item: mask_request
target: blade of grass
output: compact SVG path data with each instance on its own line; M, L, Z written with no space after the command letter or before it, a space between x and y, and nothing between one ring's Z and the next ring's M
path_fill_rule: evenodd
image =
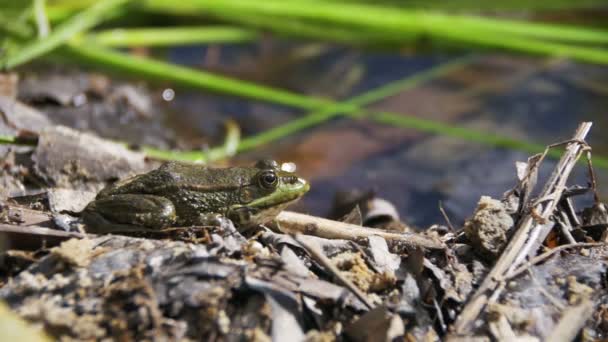
M461 11L518 11L519 14L522 11L564 10L588 9L601 8L606 6L604 0L581 0L577 1L567 0L536 1L520 0L485 1L471 0L454 0L450 1L440 0L412 0L408 1L390 0L376 2L408 8L416 8L440 10ZM364 3L366 0L347 0L344 2ZM341 2L345 0L330 0L337 2Z
M106 18L107 13L118 7L123 5L131 0L104 0L96 3L87 9L79 13L62 24L57 27L54 31L45 38L40 40L36 39L27 44L14 54L9 56L1 65L6 69L10 69L30 61L55 49L76 35L93 27L98 24Z
M240 139L240 129L236 122L229 120L226 124L226 136L222 146L217 147L203 151L179 152L170 151L147 147L143 149L147 156L153 158L161 160L170 160L195 163L206 163L227 158L236 155Z
M345 101L339 106L329 106L319 111L315 111L295 120L241 140L237 148L237 152L242 152L256 148L322 123L340 115L363 117L382 124L411 129L427 133L449 136L485 145L522 151L532 153L539 153L544 151L545 145L537 144L498 135L486 133L455 125L442 123L409 115L384 112L377 113L364 111L361 107L391 96L446 74L471 62L472 58L467 56L400 80L386 84ZM205 151L165 152L152 155L160 159L190 162L207 162L227 158L223 147L216 147ZM600 156L593 156L594 165L600 168L608 169L608 159ZM548 155L555 158L559 158L561 154L559 150L550 150Z
M12 16L16 13L4 13L0 12L0 29L10 34L22 37L24 36L28 36L32 34L32 29L24 20L16 19ZM1 44L1 38L0 41Z
M63 51L64 54L83 62L90 63L117 71L138 75L152 80L169 81L181 85L207 91L211 91L265 101L288 106L305 109L314 109L326 106L332 102L322 99L309 97L274 88L259 85L181 66L138 56L134 56L104 48L81 44L74 42L69 44Z
M12 136L0 135L0 144L15 144L16 142L16 137Z
M434 67L429 70L421 72L403 79L386 84L345 101L341 102L341 106L329 106L324 109L310 113L302 117L242 140L238 149L239 152L250 150L255 148L314 126L341 115L347 115L356 116L362 109L362 107L381 100L406 90L411 89L420 84L442 76L455 69L460 68L471 62L472 57L464 57L445 64Z
M270 30L283 37L293 37L310 38L341 43L358 46L358 45L375 46L397 46L413 42L415 37L408 37L402 33L398 35L382 32L371 32L368 30L363 30L359 27L350 27L334 25L322 24L308 22L297 19L271 16L254 16L245 14L240 15L238 14L231 14L227 19L240 25L245 25L252 28Z
M385 112L371 113L366 117L376 122L393 126L414 129L421 132L436 134L440 134L443 136L449 136L485 145L522 151L530 153L542 153L547 146L493 134L488 134L467 128L424 119L408 115ZM608 169L608 158L593 155L593 165L603 169ZM548 151L547 156L554 158L560 158L563 152L559 149L552 149Z
M45 0L34 0L34 12L37 26L38 30L38 38L44 38L49 35L50 29L49 22L46 14L45 7Z
M213 1L199 0L183 0L177 3L169 0L147 0L143 3L148 8L180 13L188 11L191 15L193 10L207 11L207 13L220 14L224 16L248 14L253 15L268 15L307 19L334 23L363 25L380 29L384 32L395 30L401 32L415 30L423 30L430 34L434 33L435 29L445 29L474 31L478 34L516 34L521 36L587 43L608 43L608 36L606 31L560 25L535 23L495 18L486 18L479 16L442 14L437 12L410 10L397 7L392 7L354 3L341 3L309 0L303 1L292 1L272 0L260 1L238 0L217 0Z
M86 34L85 41L100 45L114 47L137 46L171 46L193 44L228 43L236 43L251 42L259 37L258 33L249 29L234 27L204 26L200 27L195 26L191 27L175 27L153 28L121 29L114 29Z
M149 0L144 3L153 10L161 10L179 13L187 12L191 14L196 12L214 15L237 22L241 21L247 24L243 13L250 17L268 17L281 18L286 21L299 19L312 21L311 24L323 26L328 24L352 26L371 33L393 35L406 35L410 40L412 35L416 35L486 48L496 48L527 53L570 57L586 62L608 64L608 50L604 49L572 45L550 41L589 43L608 43L608 32L584 28L521 22L508 20L405 10L397 8L355 4L338 4L310 0L290 2L271 0L261 2L237 0L219 0L215 1L185 0L169 8L167 0ZM265 23L258 21L258 26Z
M597 44L608 43L608 31L593 28L534 22L530 22L519 20L512 20L505 18L477 16L465 14L463 15L448 14L437 11L432 12L426 11L404 10L408 12L423 16L421 19L426 20L428 25L436 25L440 27L450 28L454 29L462 25L474 30L478 30L483 33L481 30L491 30L496 33L515 35L530 38L544 39L567 42L590 44ZM351 8L354 11L359 11L377 8L381 11L387 7L375 5L359 4ZM316 0L291 0L293 1L311 4L312 3L316 4L321 1ZM399 9L399 7L393 8L388 7L390 10ZM337 10L335 6L332 10ZM441 6L436 9L441 10ZM384 14L380 12L377 14Z
M247 151L322 123L335 117L341 115L353 114L361 110L361 106L367 105L416 86L420 84L442 76L455 69L460 68L472 61L472 57L467 56L432 68L426 71L383 85L343 102L327 106L321 110L315 111L304 116L258 134L244 139L238 145L235 151L240 152ZM154 158L192 162L209 161L229 157L221 154L223 147L202 151L181 151L169 152L146 149L152 151Z

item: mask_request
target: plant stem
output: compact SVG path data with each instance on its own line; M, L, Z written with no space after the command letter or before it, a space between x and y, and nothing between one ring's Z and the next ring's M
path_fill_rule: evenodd
M26 63L55 49L76 35L89 29L102 22L105 18L107 13L131 0L104 0L96 3L90 7L76 15L57 27L53 32L43 39L36 39L25 45L14 54L7 57L6 61L1 64L7 69L11 69L22 64Z
M329 120L337 116L344 115L356 116L361 114L362 107L385 98L414 87L443 75L455 69L460 68L471 62L471 57L464 57L443 65L431 68L431 69L400 80L389 83L343 102L338 106L329 106L321 110L310 113L301 118L295 119L287 123L242 140L238 149L239 152L250 150L278 139L288 136L297 132L314 126Z
M260 1L238 0L218 0L214 1L194 0L184 0L176 3L165 0L148 0L144 3L152 10L160 10L181 14L198 12L213 15L236 22L247 21L246 17L269 17L288 22L295 20L307 20L316 25L325 26L329 24L354 28L357 33L362 31L370 33L403 36L410 40L412 36L427 37L480 47L505 49L513 51L554 56L566 56L587 62L608 64L608 49L571 45L565 42L593 44L608 43L608 32L600 30L499 19L460 15L450 15L434 12L409 10L372 5L318 1L286 1L270 0Z
M222 27L216 26L195 26L191 27L175 27L153 28L121 29L115 29L87 34L84 40L98 45L118 47L133 46L173 46L190 44L235 43L250 42L258 38L258 34L250 29L226 26Z
M324 107L331 102L327 100L309 97L274 88L263 86L240 80L233 79L203 71L176 65L144 57L134 56L95 46L83 44L79 41L70 43L64 51L68 55L81 61L98 65L119 71L146 77L153 80L159 80L164 82L171 81L179 85L192 87L196 89L238 96L306 109L312 109Z

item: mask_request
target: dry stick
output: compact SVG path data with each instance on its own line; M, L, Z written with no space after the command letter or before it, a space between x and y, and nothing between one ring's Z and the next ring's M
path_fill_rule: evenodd
M379 229L370 228L298 213L287 211L283 211L275 218L279 229L282 233L311 235L324 238L332 239L360 240L372 236L379 236L385 239L389 242L398 242L409 246L433 249L445 249L445 245L439 241L413 233L403 233L403 234L387 232Z
M544 340L548 341L552 341L560 342L573 341L586 322L592 315L594 306L592 300L586 299L578 305L568 307L563 313L561 318L556 326L552 329L552 333Z
M581 138L579 143L569 144L562 158L558 164L554 172L542 193L549 192L554 196L547 204L542 211L542 217L548 220L553 213L561 198L563 192L566 188L566 182L572 169L573 169L582 153L588 149L588 146ZM521 253L510 268L512 270L519 264L527 257L533 257L538 249L542 244L552 228L545 225L538 229L537 238L528 240L524 249L528 253ZM582 134L584 138L588 133L592 123L584 123L579 126L576 135Z
M41 237L50 237L63 239L80 238L84 238L88 236L95 237L95 234L89 234L87 235L79 233L74 232L70 232L33 225L24 226L5 224L0 224L0 233L18 234L38 236Z
M574 229L573 228L567 215L564 211L560 211L559 216L555 217L558 222L563 235L564 235L570 244L572 244L576 243L576 241L570 232Z
M590 148L587 150L586 157L589 175L591 181L591 185L593 192L594 197L594 201L595 203L599 203L600 201L599 196L597 192L597 184L595 174L592 163L591 153L591 149Z
M299 233L331 239L359 240L372 236L379 236L384 238L388 241L402 243L409 246L422 247L432 249L445 249L445 244L427 237L412 233L400 234L387 232L382 230L355 225L308 215L285 211L278 215L276 220L279 225L280 230L285 233L295 234ZM56 237L71 238L73 237L82 238L86 235L79 233L70 233L54 229L46 228L34 225L23 226L0 224L0 232L28 234L35 235L44 235ZM92 234L86 234L89 236L95 236Z
M574 207L570 198L566 198L565 201L565 205L570 217L571 217L574 223L574 226L579 226L582 224L581 223L577 215L576 214Z
M443 206L443 205L442 201L439 201L439 209L444 218L449 229L453 232L457 231L456 230L452 223Z
M572 140L567 143L566 150L554 170L539 197L547 200L533 205L532 210L521 219L514 235L493 268L486 277L481 285L469 301L453 325L454 333L460 335L469 334L472 330L473 324L487 304L490 296L496 298L503 287L499 284L498 279L503 278L515 268L519 266L530 253L534 253L543 241L553 224L545 225L537 223L532 211L540 213L541 218L547 221L554 210L565 187L565 183L578 158L586 146L584 140L591 127L591 122L584 122L578 128ZM540 162L548 152L548 147L541 157Z
M314 259L336 278L336 280L351 291L360 301L366 305L369 310L373 309L374 305L359 288L341 274L339 269L326 257L319 247L311 243L306 242L305 240L301 238L301 234L295 234L294 238L310 255Z

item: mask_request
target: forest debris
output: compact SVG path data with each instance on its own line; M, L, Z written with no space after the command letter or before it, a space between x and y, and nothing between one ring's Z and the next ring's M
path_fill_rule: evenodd
M498 280L505 281L515 277L527 270L534 265L543 261L547 259L556 253L564 250L573 248L594 247L606 246L606 243L577 243L573 244L562 245L549 250L544 253L537 256L531 259L516 269L509 273L509 275Z
M320 247L323 252L327 255L330 256L347 251L351 251L355 248L356 244L352 241L336 239L327 239L309 235L301 235L300 239L314 244ZM297 249L302 249L302 247L292 236L284 234L277 233L267 230L260 235L260 240L267 244L273 245L278 251L284 246Z
M526 326L532 324L539 314L533 310L526 309L516 306L509 305L505 304L496 303L492 303L488 305L488 312L491 318L495 318L499 316L503 317L507 319L509 324L513 326L519 326L517 327Z
M249 287L255 290L263 293L271 308L272 332L272 340L275 341L281 340L298 341L302 339L304 334L300 324L302 320L297 299L292 293L287 290L281 288L272 283L253 278L247 277L246 282Z
M433 249L442 249L446 246L441 242L417 233L406 233L402 234L387 232L378 229L363 227L313 216L287 211L282 211L276 218L278 228L282 233L312 235L324 238L333 239L360 240L374 235L379 236L395 244L402 244L408 246L416 246Z
M396 281L395 274L391 271L385 271L381 273L376 273L369 268L360 253L345 252L332 257L331 260L341 272L343 276L349 280L364 292L372 292L381 291L394 285Z
M536 342L541 340L539 338L528 335L520 336L516 335L508 321L505 316L498 314L495 320L489 322L489 328L490 332L497 341L529 342Z
M372 236L368 238L369 249L375 265L380 271L385 272L395 272L399 267L401 263L401 259L398 255L390 253L386 242L383 238L376 236Z
M372 309L375 305L370 301L364 293L347 278L343 276L339 269L329 260L317 246L300 238L297 234L295 238L297 242L301 244L312 257L324 267L325 267L327 271L333 275L339 283L349 289L368 309Z
M77 190L57 188L50 188L47 192L50 210L54 213L70 212L73 213L81 212L85 208L87 204L95 198L96 194L95 192L81 190Z
M384 199L377 197L373 191L360 191L355 190L351 191L341 191L336 194L331 212L330 217L340 217L339 221L396 232L406 232L412 230L407 224L401 221L397 210L392 203Z
M472 218L466 221L464 228L464 232L478 253L491 259L495 259L499 256L507 242L507 237L509 230L514 226L514 221L507 212L503 204L499 201L486 196L482 196L475 211Z
M559 342L563 341L566 342L573 341L585 323L591 316L593 313L593 300L586 299L574 306L570 306L563 312L558 324L552 329L551 334L547 337L546 341L555 341Z
M123 101L129 106L133 108L140 116L145 117L150 117L152 114L152 108L153 106L152 101L148 93L144 89L127 84L125 85L121 85L116 87L110 95L110 99L113 101Z
M539 198L526 215L520 219L514 235L493 268L459 315L454 325L456 335L470 333L474 322L485 307L491 298L496 298L502 289L496 279L503 277L525 262L525 258L534 255L550 231L554 224L548 219L553 213L565 188L565 184L576 162L587 146L584 140L591 127L591 122L584 122L579 126L572 139L566 143L566 150L538 197ZM540 163L541 157L536 164Z
M24 341L39 342L52 341L43 331L26 322L7 307L5 303L0 302L0 330L2 333L2 338L6 341Z
M192 243L116 236L89 237L94 240L71 240L49 252L48 247L72 237L84 238L84 235L54 231L35 226L0 225L0 233L32 238L47 249L33 256L21 255L22 263L3 279L0 295L20 314L43 326L57 339L102 339L114 335L124 339L257 340L314 338L368 340L444 338L451 324L457 320L464 301L486 273L485 259L476 256L463 233L438 227L421 234L399 234L327 220L329 235L317 234L319 221L302 220L305 234L294 237L260 227L253 232L240 232L231 225L219 227L178 227L170 230L193 235ZM492 279L498 286L487 289L486 316L475 316L475 326L460 337L545 339L557 322L569 299L575 304L593 297L603 302L607 247L597 243L565 245L561 235L553 241L558 247L521 262ZM536 224L564 217L547 215L539 208L532 213L530 204L543 205L553 200L559 201L558 214L578 215L578 211L564 209L565 200L572 192L554 198L550 196L522 204L522 189L520 185L511 195L512 207L502 209L501 214L523 219L532 214ZM539 162L521 164L520 182L530 185L529 172L535 172ZM71 210L74 203L63 203L62 196L57 196L55 210ZM47 211L48 206L29 195L30 204ZM567 219L573 228L581 230L574 216ZM588 323L586 329L600 331L596 323ZM567 249L584 246L586 251L572 252ZM176 239L178 235L170 234L155 237ZM583 235L583 239L594 240L595 235ZM440 248L425 247L436 243Z
M82 267L86 266L90 263L91 259L95 254L93 252L94 243L89 239L71 239L64 242L59 246L52 249L51 254L55 255L70 264ZM95 252L98 253L99 249Z
M339 219L339 221L351 224L358 225L363 225L363 218L359 205L356 205L350 212Z
M590 207L584 209L582 214L583 222L584 226L601 225L608 225L608 210L604 203L594 203L594 205Z
M280 255L281 255L281 259L285 264L288 271L302 277L307 277L309 274L309 270L302 260L299 259L297 255L293 251L293 250L287 247L282 247Z
M405 330L403 322L399 315L393 314L385 307L381 306L369 311L356 321L352 323L345 328L345 333L354 341L361 342L384 341L388 342L400 339L405 334Z
M135 173L145 171L144 154L128 150L125 146L105 140L91 134L78 132L64 126L51 126L43 130L40 134L38 144L33 157L38 174L56 187L73 188L79 183L87 184L84 181L91 181L104 182L124 178Z
M86 98L85 91L86 90L82 83L72 77L61 74L53 74L40 77L29 76L24 78L19 85L19 97L25 101L31 103L40 103L49 102L57 105L66 106L75 106L82 103L82 97Z
M38 132L51 125L51 121L42 113L35 109L11 98L1 95L0 96L0 133L5 134L15 134L22 130L33 132Z
M0 96L4 96L11 99L15 98L17 94L17 86L19 79L19 75L16 73L8 73L0 72Z
M367 202L367 204L364 217L365 217L364 223L369 224L374 221L382 220L393 221L399 221L399 215L394 205L388 201L381 198L374 197Z
M4 202L0 202L0 222L4 223L17 224L22 227L33 226L45 227L48 228L53 227L52 217L49 213L39 210L35 210L25 207Z
M593 293L594 293L594 289L585 284L578 282L576 276L572 275L567 277L568 293L568 300L569 304L574 305L590 299Z

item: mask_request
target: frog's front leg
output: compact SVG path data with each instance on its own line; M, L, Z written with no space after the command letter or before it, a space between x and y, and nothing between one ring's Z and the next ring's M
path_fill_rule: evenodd
M118 195L113 195L97 199L89 203L82 213L83 219L86 225L86 230L91 233L107 233L130 232L138 232L148 230L159 230L173 225L176 221L176 213L175 208L172 202L166 198L154 195L132 194L122 194Z
M230 221L227 217L222 214L218 213L200 213L191 224L198 226L209 227L220 227L224 225L229 221Z

